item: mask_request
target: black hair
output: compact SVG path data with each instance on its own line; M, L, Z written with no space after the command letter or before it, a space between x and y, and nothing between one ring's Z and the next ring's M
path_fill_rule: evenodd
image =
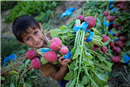
M40 28L39 22L32 17L33 16L26 15L22 15L18 17L14 20L12 27L12 30L14 34L15 35L17 40L21 42L24 42L22 38L23 35L27 33L29 33L29 28L36 29L37 28L41 29Z

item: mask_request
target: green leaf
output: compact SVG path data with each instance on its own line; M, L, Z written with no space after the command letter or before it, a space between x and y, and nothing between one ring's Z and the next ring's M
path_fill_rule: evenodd
M63 25L60 27L58 28L62 30L62 29L66 29L69 28L65 25Z
M69 87L75 87L76 82L77 78L78 77L75 77L70 84Z
M1 80L5 80L5 78L1 76Z
M75 64L74 63L76 62L72 62L69 67L69 70L74 70L74 66Z
M73 78L74 73L75 72L72 71L68 72L64 78L66 80L72 80Z
M89 79L87 75L84 75L82 79L82 82L80 82L84 85L87 85L89 81Z
M53 29L50 34L52 38L57 37L58 37L58 33L62 30L58 29Z
M12 83L11 82L10 87L15 87L14 83Z
M75 52L72 58L73 60L77 58L79 57L77 56L79 56L81 51L80 47L78 47Z
M85 87L85 86L79 83L78 82L78 86L76 87Z
M40 60L42 64L43 65L49 62L43 57L40 57Z
M13 70L9 72L8 73L8 74L13 75L17 75L19 73Z

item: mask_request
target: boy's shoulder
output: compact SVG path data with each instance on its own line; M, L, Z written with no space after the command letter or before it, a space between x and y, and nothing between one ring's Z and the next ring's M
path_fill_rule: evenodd
M54 74L56 71L57 73L58 68L54 65L50 63L49 63L42 65L40 69L41 72L45 78L53 76L51 75Z

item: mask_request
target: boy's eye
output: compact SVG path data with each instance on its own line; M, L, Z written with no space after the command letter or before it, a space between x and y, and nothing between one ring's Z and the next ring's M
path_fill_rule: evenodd
M28 36L27 41L30 40L30 36L29 38Z
M35 34L39 33L37 32L37 31L33 33Z

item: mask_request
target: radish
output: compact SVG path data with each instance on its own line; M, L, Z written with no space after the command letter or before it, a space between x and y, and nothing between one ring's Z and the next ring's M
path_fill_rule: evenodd
M116 24L111 25L115 28L116 28Z
M101 41L106 42L108 40L107 35L104 34L100 36L104 39Z
M119 39L120 40L124 42L128 40L125 36L120 36Z
M101 51L106 54L112 57L113 57L113 56L106 52L107 48L108 47L103 46L105 47L101 47Z
M62 41L57 37L53 38L52 39L50 42L50 45L49 45L52 50L57 51L61 48L62 44Z
M119 63L120 61L120 56L115 56L111 58L112 61L116 63Z
M49 51L47 52L42 55L48 62L52 62L52 63L57 61L58 57L57 59L57 55L55 51Z
M105 47L101 47L102 52L106 53L107 47L103 46Z
M115 51L118 55L121 51L120 47L115 47Z
M31 60L37 56L37 52L33 49L29 50L26 54L26 58L30 59Z
M41 63L39 58L36 57L32 59L31 62L31 66L28 68L26 70L19 78L24 75L24 73L28 71L29 69L34 68L36 70L40 69L42 64Z
M117 29L120 30L122 29L120 25Z
M119 40L115 42L116 45L120 47L124 47L124 43L120 40Z
M80 15L76 18L79 19L82 21L84 21L84 16Z
M117 18L120 16L116 15L116 19Z
M68 53L68 48L66 46L62 46L60 50L60 53L64 55Z
M117 33L116 32L115 36L119 37L119 34Z
M109 15L109 12L108 11L104 11L103 15L105 16Z
M126 21L122 21L121 25L122 24L123 25Z
M95 26L96 22L95 18L91 17L93 16L87 16L89 17L85 17L84 19L85 23L86 21L88 25L88 28L91 28Z
M114 43L110 42L110 46L113 47L114 47Z
M115 51L116 47L113 47L112 50Z
M26 55L27 56L18 58L16 59L21 59L26 58L31 60L36 57L37 57L37 53L34 49L30 49L26 54Z
M111 22L114 21L115 17L111 16L110 20Z
M117 7L120 8L121 4L117 4Z

